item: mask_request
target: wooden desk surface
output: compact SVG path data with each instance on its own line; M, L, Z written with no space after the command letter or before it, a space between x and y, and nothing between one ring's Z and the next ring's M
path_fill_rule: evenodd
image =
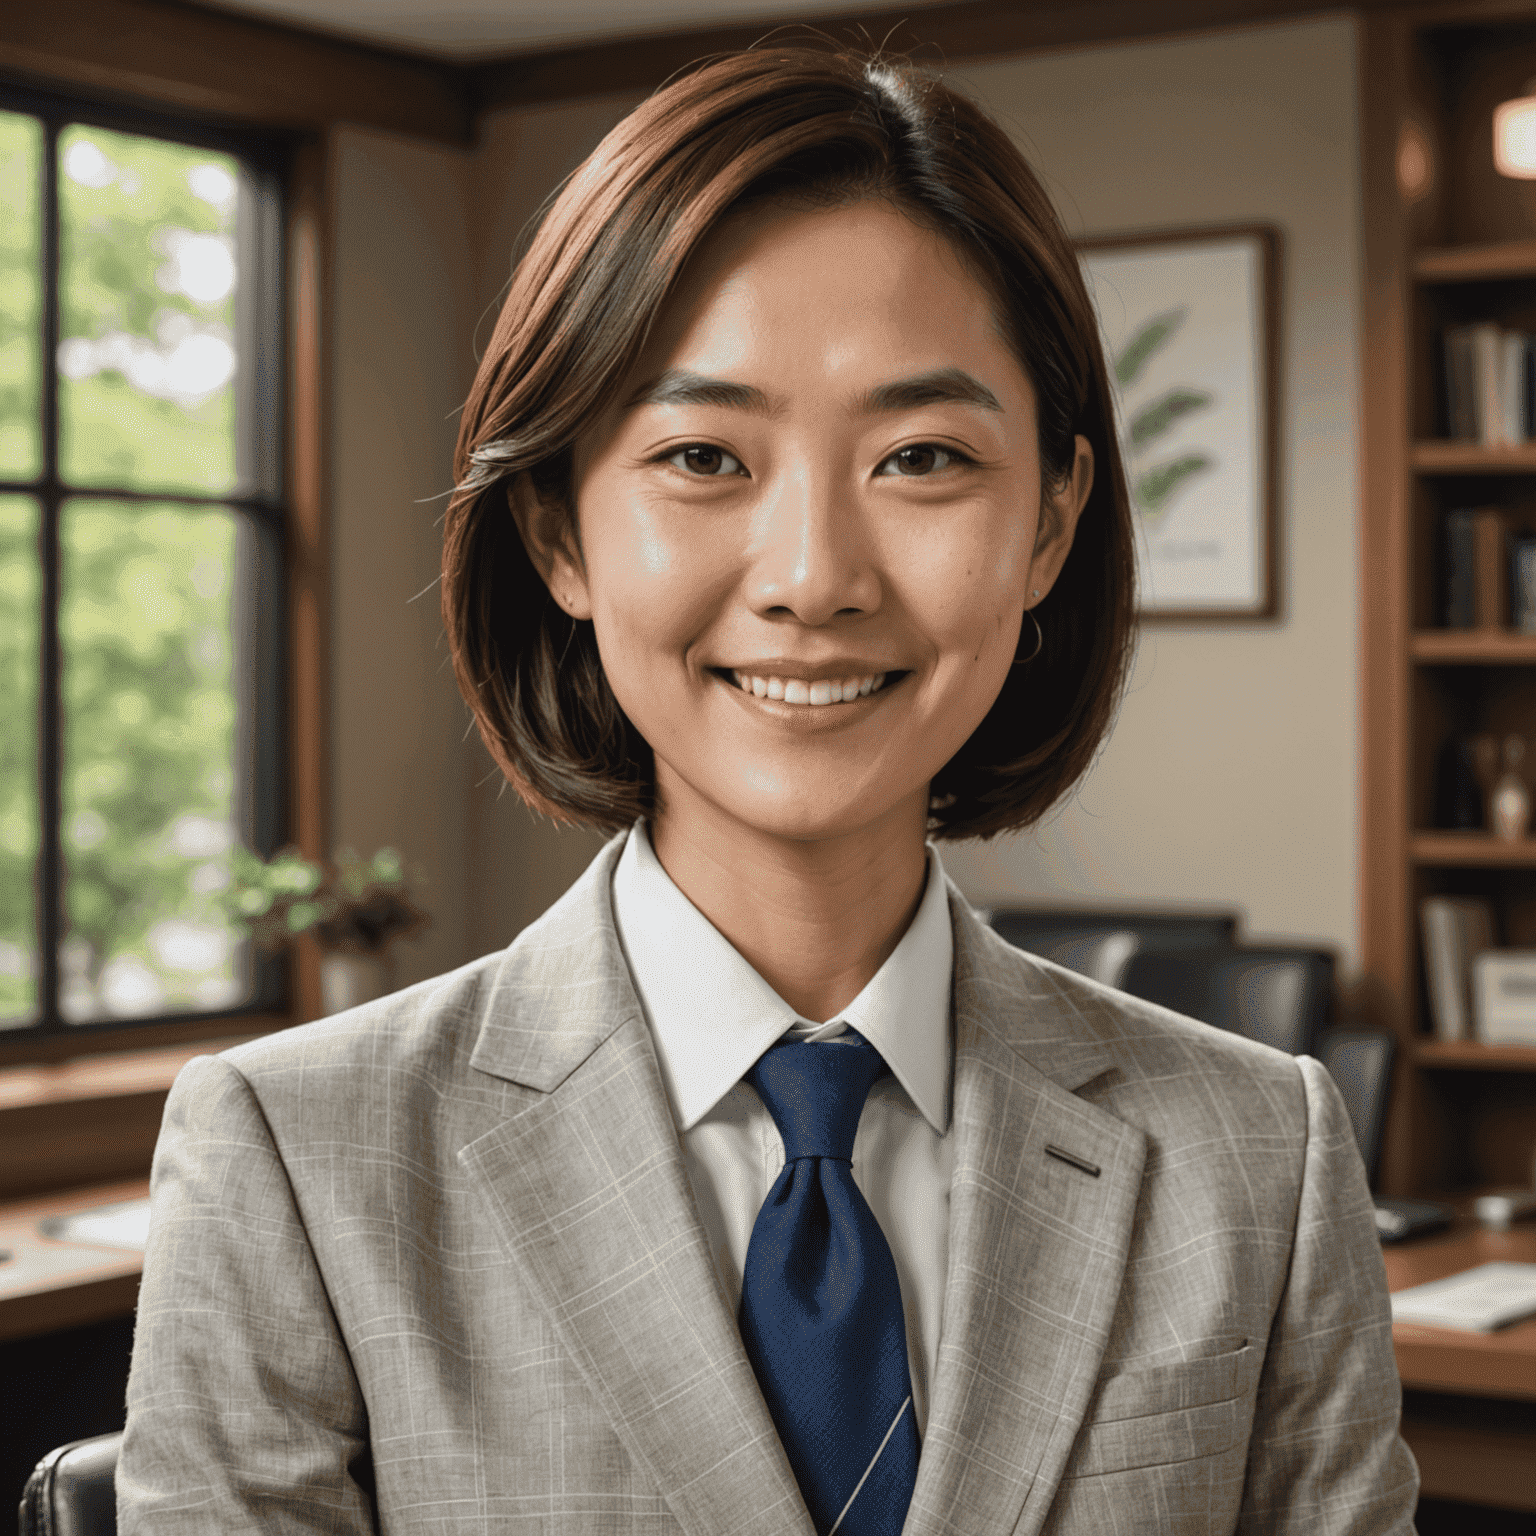
M36 1224L45 1217L146 1197L150 1184L143 1178L0 1203L0 1248L11 1256L0 1263L0 1340L24 1337L131 1313L136 1301L143 1257L137 1250L55 1240L40 1235Z
M1472 1396L1536 1400L1536 1321L1535 1317L1488 1334L1399 1323L1393 1327L1393 1339L1403 1387ZM1536 1262L1536 1224L1526 1221L1501 1232L1481 1228L1466 1217L1459 1217L1456 1224L1445 1232L1383 1249L1390 1289L1394 1291L1451 1275L1489 1261Z

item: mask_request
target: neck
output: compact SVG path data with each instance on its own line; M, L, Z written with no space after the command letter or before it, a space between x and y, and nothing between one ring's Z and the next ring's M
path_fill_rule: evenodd
M675 884L798 1015L816 1022L829 1021L856 998L896 947L914 917L925 888L926 785L921 795L897 806L870 825L825 838L790 838L747 826L683 791L664 796L665 811L651 822L650 834L655 854Z

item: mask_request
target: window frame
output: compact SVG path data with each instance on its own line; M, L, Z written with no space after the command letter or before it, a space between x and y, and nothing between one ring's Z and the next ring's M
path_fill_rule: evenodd
M310 858L325 848L323 797L326 776L319 722L324 690L323 337L319 322L322 280L325 155L310 135L242 127L146 105L117 103L72 90L37 86L0 75L0 108L39 118L44 128L40 190L42 295L41 422L44 467L35 481L0 480L0 493L30 497L39 509L42 588L38 729L40 850L36 880L38 1015L33 1023L0 1030L0 1067L259 1034L317 1014L318 957L301 953L291 960L257 959L253 997L231 1008L68 1023L58 1012L59 940L65 931L61 813L63 724L61 702L59 513L70 497L232 508L238 515L257 593L237 594L237 619L264 603L272 621L235 638L244 653L236 728L237 751L249 766L249 784L236 784L242 837L262 851L295 841ZM68 486L60 477L58 459L59 230L58 135L70 123L148 136L238 157L258 260L236 301L243 402L261 394L274 402L270 413L238 409L240 483L225 496Z

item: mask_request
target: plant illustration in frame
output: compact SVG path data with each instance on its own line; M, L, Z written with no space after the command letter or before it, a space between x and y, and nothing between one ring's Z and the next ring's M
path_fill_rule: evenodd
M1263 619L1276 614L1275 400L1277 389L1279 233L1266 225L1105 237L1079 243L1086 278L1098 310L1106 354L1115 375L1124 463L1138 526L1140 606L1143 617L1201 621Z
M1213 404L1212 392L1180 384L1169 387L1135 412L1127 430L1127 466L1134 505L1143 518L1158 519L1190 477L1213 466L1208 453L1198 450L1180 452L1169 458L1155 459L1161 440L1184 416ZM1140 327L1113 360L1116 382L1122 391L1136 384L1150 360L1182 326L1188 312L1185 306L1155 316Z

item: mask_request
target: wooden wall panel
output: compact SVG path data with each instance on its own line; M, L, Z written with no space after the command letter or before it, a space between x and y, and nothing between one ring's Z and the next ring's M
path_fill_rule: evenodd
M15 0L0 6L0 70L37 81L118 98L150 102L212 117L259 125L312 130L340 119L434 140L465 144L473 135L464 72L453 64L363 47L316 34L166 0Z
M1408 30L1396 16L1383 15L1363 17L1359 24L1362 184L1361 570L1366 574L1361 611L1361 834L1360 891L1362 983L1358 1000L1375 1026L1395 1030L1404 1049L1412 1046L1412 948L1405 880L1409 818L1408 656L1410 571L1406 516L1408 424L1404 214L1395 176L1399 132L1407 104L1398 82L1407 79ZM1401 1195L1422 1185L1425 1151L1410 1134L1409 1092L1394 1093L1379 1175L1384 1193ZM1399 1085L1412 1076L1400 1068Z
M329 137L304 147L295 158L288 191L287 256L289 342L288 521L289 669L290 838L307 858L318 860L330 855L329 644L329 498L330 382L329 329L331 198ZM293 1011L296 1022L320 1015L319 954L312 940L295 946Z

